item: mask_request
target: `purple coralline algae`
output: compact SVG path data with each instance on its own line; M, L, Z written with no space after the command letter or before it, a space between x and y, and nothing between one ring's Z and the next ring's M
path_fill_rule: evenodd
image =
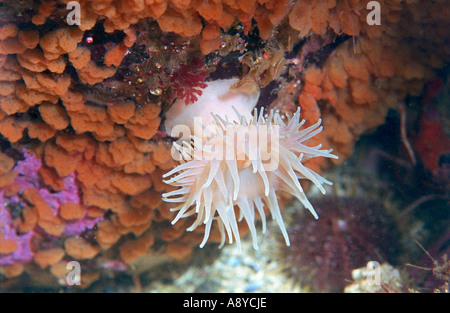
M59 215L61 205L68 202L72 202L76 204L81 204L80 192L74 172L63 178L64 189L60 191L55 191L45 184L39 174L39 170L42 166L41 160L28 152L24 150L23 153L24 160L18 161L14 169L16 176L13 183L18 188L18 192L13 195L6 196L5 187L0 188L0 234L3 242L14 242L13 246L17 246L13 252L9 253L0 253L0 266L16 264L17 262L24 263L30 262L33 258L33 252L31 242L32 238L36 235L46 238L51 242L61 238L80 235L85 231L93 228L104 217L99 217L93 218L88 216L86 208L83 218L73 221L66 221L64 231L60 236L56 236L48 234L40 227L36 226L31 230L25 233L21 233L19 229L17 219L21 218L20 211L28 205L22 195L27 189L34 189L51 208L52 212L55 217Z

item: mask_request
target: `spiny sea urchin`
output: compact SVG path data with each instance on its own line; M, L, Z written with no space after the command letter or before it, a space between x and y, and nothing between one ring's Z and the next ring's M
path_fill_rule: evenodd
M301 129L305 121L300 119L300 107L292 117L286 115L286 124L278 112L271 111L267 119L263 115L263 109L259 113L255 109L252 117L245 109L235 110L236 120L230 121L231 116L220 114L221 102L216 104L214 113L204 108L196 111L213 117L212 122L205 125L195 124L187 129L195 129L194 134L175 146L181 154L180 165L162 177L172 177L164 182L180 189L163 194L163 200L182 204L171 210L179 212L172 223L197 213L196 221L186 230L190 231L205 223L205 235L200 247L204 246L208 239L213 220L217 220L222 237L222 246L225 241L225 233L230 243L236 240L240 250L240 239L237 221L246 220L252 236L254 248L258 249L255 225L255 210L261 215L263 231L265 233L265 218L264 205L266 205L273 217L277 222L285 239L286 245L290 244L278 203L276 192L280 190L295 196L317 219L317 215L305 194L298 179L308 179L325 194L324 184L333 184L303 165L304 161L316 157L338 158L328 150L320 150L321 146L309 147L305 145L308 140L321 132L320 120L312 126ZM239 100L244 102L246 97L229 88L229 82L225 81L227 87L216 99L225 99L239 105ZM192 119L196 117L187 115L181 119L178 114L177 119L178 124L185 118L184 125L192 125ZM239 210L239 217L236 219L235 205ZM210 94L207 87L204 94Z
M369 261L375 261L380 264L384 261L392 261L393 252L396 247L396 233L394 223L385 212L384 208L365 199L355 198L338 198L330 196L312 202L317 212L322 218L312 223L299 214L299 216L294 217L289 230L291 237L291 247L283 250L283 258L287 265L289 274L316 292L341 292L345 286L351 281L351 271L356 268L366 266Z

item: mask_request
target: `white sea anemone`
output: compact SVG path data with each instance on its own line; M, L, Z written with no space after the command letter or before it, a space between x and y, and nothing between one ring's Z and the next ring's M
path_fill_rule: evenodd
M235 240L240 250L240 240L238 224L243 218L247 222L252 236L254 248L258 250L255 212L257 211L261 218L263 233L267 230L264 209L265 205L278 224L288 246L290 245L288 236L279 207L276 192L282 190L296 197L312 214L317 220L317 215L305 194L299 180L308 179L324 194L323 184L333 184L302 164L304 161L316 157L338 158L328 150L320 150L322 146L310 147L304 145L308 140L322 131L321 121L307 128L300 130L305 120L300 121L300 107L293 116L286 115L286 123L277 112L271 111L268 117L263 117L263 109L258 113L256 108L250 118L246 117L250 111L234 109L236 118L230 122L228 115L224 116L209 112L213 119L209 124L200 128L205 131L200 135L195 134L180 144L174 143L174 147L181 153L181 164L163 176L165 178L172 177L164 182L180 188L162 195L165 201L181 204L171 210L178 212L172 224L183 218L196 214L196 220L187 230L192 231L200 225L205 223L205 235L199 247L203 247L208 240L213 221L217 221L222 237L221 247L227 238L230 244Z

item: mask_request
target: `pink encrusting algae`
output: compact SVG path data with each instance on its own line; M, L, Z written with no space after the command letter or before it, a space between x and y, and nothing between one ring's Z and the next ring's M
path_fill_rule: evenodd
M22 263L30 262L33 258L34 253L31 247L31 241L33 237L43 237L55 242L62 238L81 235L85 231L93 228L103 217L88 217L88 209L84 207L84 213L77 219L62 221L61 216L61 206L69 204L81 205L80 191L76 181L75 173L71 173L62 179L63 187L60 191L53 190L45 184L39 173L41 166L41 160L25 150L22 150L24 160L18 161L14 168L15 178L11 185L0 188L0 233L3 243L9 242L11 246L10 253L0 252L0 265L11 265L17 262ZM38 220L35 226L25 231L23 215L23 210L30 207L30 199L36 203L31 203L31 207L36 207ZM53 222L59 222L64 228L57 230L50 226ZM10 193L10 188L15 188L15 193Z

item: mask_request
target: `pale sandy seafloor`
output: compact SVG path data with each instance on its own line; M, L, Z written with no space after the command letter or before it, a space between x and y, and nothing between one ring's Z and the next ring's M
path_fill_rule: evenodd
M242 241L242 253L240 253L236 245L226 245L219 251L220 255L213 263L202 267L192 266L184 273L175 278L171 283L164 283L160 281L155 281L145 288L144 291L149 292L164 292L185 293L208 292L262 292L273 293L278 292L285 293L302 291L301 286L292 279L285 276L282 271L283 266L279 263L278 256L273 254L279 244L269 232L277 231L277 225L271 222L267 233L264 237L260 234L260 248L256 251L253 247L251 236L245 236Z

